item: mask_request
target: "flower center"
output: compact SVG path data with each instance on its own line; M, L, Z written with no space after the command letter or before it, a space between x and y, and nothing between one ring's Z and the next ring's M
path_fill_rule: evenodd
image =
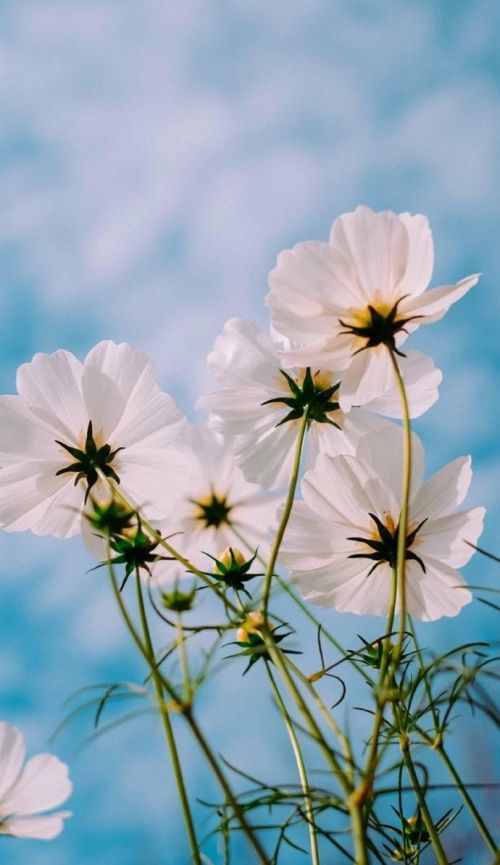
M203 522L205 528L213 527L218 529L223 523L230 524L231 522L229 516L232 506L228 504L226 496L219 496L212 490L209 495L198 500L191 499L192 503L196 506L197 510L195 514L195 518Z
M339 428L339 424L332 420L329 414L339 411L339 403L333 398L338 390L340 382L332 383L332 373L318 369L313 374L308 366L305 371L295 378L290 375L284 370L278 370L288 385L289 391L286 396L280 396L264 401L262 405L278 404L282 403L290 409L288 413L276 426L302 418L307 407L308 413L308 423L315 421L319 423L327 423Z
M110 477L120 484L120 479L111 465L116 455L124 447L120 447L112 451L110 444L105 444L99 447L94 440L91 420L89 422L83 449L75 448L56 439L56 443L63 448L74 458L75 462L57 471L56 476L68 473L76 473L75 486L82 479L86 481L87 485L85 496L85 502L87 501L90 491L97 482L101 473L106 477Z
M411 321L422 317L418 316L398 317L398 306L407 295L402 295L391 308L386 304L371 305L354 315L351 325L340 318L339 322L344 329L340 334L347 334L366 339L366 343L353 354L383 344L400 356L405 356L396 348L395 337L398 332L407 332L406 325Z
M399 523L396 527L391 516L387 515L385 525L375 514L369 513L370 518L374 521L374 531L371 538L359 537L350 537L346 539L366 544L371 552L356 553L350 554L348 558L363 558L375 561L368 574L369 577L380 564L388 563L393 570L396 566L399 531ZM419 531L427 520L427 517L413 530L406 535L405 559L417 561L425 574L426 571L425 564L419 556L410 549Z

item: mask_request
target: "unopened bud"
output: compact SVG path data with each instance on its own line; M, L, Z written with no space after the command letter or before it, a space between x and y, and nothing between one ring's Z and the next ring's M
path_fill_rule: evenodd
M226 568L228 569L235 565L239 567L245 564L246 558L239 549L228 546L218 557L218 560L214 565L214 573L218 575L220 573L219 562Z

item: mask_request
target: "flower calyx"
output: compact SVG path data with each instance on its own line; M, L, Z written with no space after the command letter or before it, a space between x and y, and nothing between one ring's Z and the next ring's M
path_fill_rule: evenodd
M96 567L102 567L106 565L125 565L125 575L120 587L120 593L125 585L130 575L134 573L138 574L140 570L145 570L150 577L152 577L150 565L161 560L172 560L173 557L160 555L155 551L162 539L159 532L153 538L143 531L140 518L137 514L137 526L134 530L112 537L109 542L110 551L116 554Z
M161 592L161 604L163 608L173 612L179 613L188 612L193 608L196 596L196 590L195 588L190 591L182 591L176 584L171 592Z
M339 410L339 403L333 399L340 386L340 382L324 387L320 370L316 370L313 375L310 367L307 367L301 382L295 379L283 369L278 370L289 385L290 395L272 398L263 402L262 406L282 403L290 409L289 413L275 426L279 427L287 422L302 418L307 408L308 422L327 423L340 428L328 415Z
M340 319L339 322L344 329L340 334L356 336L367 340L366 344L353 353L353 356L367 349L383 344L393 352L401 357L406 357L396 346L395 337L398 332L408 333L405 326L412 321L423 316L409 316L405 318L398 318L398 306L407 295L402 295L387 312L381 312L372 305L367 306L368 320L363 324L350 324Z
M83 450L64 443L55 439L57 445L65 449L76 461L57 471L56 476L72 472L76 473L75 486L83 478L87 483L87 489L85 495L86 504L91 488L98 482L100 472L106 477L112 478L117 483L121 482L111 464L119 451L125 448L119 447L112 451L109 443L98 447L93 436L92 421L89 421Z
M250 611L247 617L241 624L236 633L236 639L232 644L237 646L243 650L228 657L248 657L248 663L242 675L246 674L260 659L273 663L263 635L263 630L266 626L266 619L260 610ZM267 626L268 632L275 644L281 643L284 639L292 634L292 629L278 635L278 629L288 627L285 623L281 623L274 627L267 617ZM300 652L289 649L280 649L286 654L300 654Z
M207 576L215 576L216 580L223 583L226 587L231 588L237 591L243 591L248 594L245 588L245 583L257 576L262 576L262 573L249 573L258 553L257 549L251 558L247 559L239 549L228 546L221 554L219 558L214 557L208 553L204 553L214 561L213 574L207 573Z
M390 527L384 524L380 518L372 513L368 514L375 524L378 537L372 538L353 536L347 538L347 540L363 543L369 547L371 552L349 554L348 558L356 558L373 560L374 562L368 573L369 577L380 564L388 563L392 569L396 567L399 530L399 525L394 528L389 517ZM405 559L417 561L425 574L427 569L422 559L410 549L419 531L428 519L426 517L406 537Z
M195 518L204 523L204 528L218 528L224 524L230 525L231 521L229 516L232 506L228 504L226 495L217 495L212 488L209 495L199 500L191 499L191 503L198 509L195 514Z
M99 501L90 496L91 510L83 513L96 533L105 537L111 537L122 534L133 527L132 521L138 517L136 512L113 497L105 501Z

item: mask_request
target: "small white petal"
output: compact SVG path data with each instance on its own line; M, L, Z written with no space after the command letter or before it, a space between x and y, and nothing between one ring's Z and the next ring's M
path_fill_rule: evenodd
M358 459L368 465L375 474L381 481L386 489L391 491L396 508L399 513L401 499L404 445L404 434L403 429L395 424L388 424L380 434L364 436L361 440L356 454ZM410 497L421 485L424 469L425 455L423 446L416 433L411 434L411 462L412 466L410 489Z
M369 516L370 512L378 513L386 509L392 509L393 504L376 476L367 468L366 464L353 457L347 456L330 457L322 453L318 458L315 468L307 472L302 482L302 491L305 502L324 520L328 520L333 523L339 522L349 529L367 530L370 535L372 525Z
M374 291L378 289L384 301L393 302L397 299L395 293L406 272L409 249L408 232L397 214L389 211L376 213L366 206L360 206L352 213L343 214L333 224L329 241L335 249L339 251L350 265L354 282L358 291L362 296L364 306L372 302Z
M39 840L52 840L58 836L62 831L64 827L64 819L72 816L72 813L68 811L62 811L51 815L25 818L12 818L4 823L0 824L0 834L9 835L17 837L34 839Z
M0 722L0 803L19 776L25 757L26 748L23 735L18 729L4 722Z
M426 573L424 573L418 563L411 561L407 562L406 577L407 611L413 618L423 621L434 621L444 616L454 616L458 614L461 608L472 600L472 595L465 585L460 574L449 565L431 558L426 558Z
M18 462L24 459L32 460L47 459L53 459L58 447L55 443L54 432L42 425L39 420L32 415L19 396L6 395L0 397L0 464L5 466Z
M56 437L70 444L76 444L79 435L88 426L88 418L81 392L82 365L71 352L60 350L52 354L36 354L31 362L20 366L17 373L17 388L20 396L33 415L38 418L45 427L51 429Z
M454 568L462 567L468 562L474 553L474 548L470 545L475 545L482 531L485 508L478 508L445 516L427 521L418 532L416 541L412 546L412 550L414 550L426 560L427 556L437 559Z
M1 799L1 808L4 813L16 815L30 816L39 812L57 807L63 803L70 795L72 791L72 784L68 775L68 767L54 755L42 753L31 758L26 764L14 787Z
M445 315L450 306L464 296L478 281L480 275L474 275L463 279L454 285L442 286L426 291L423 295L406 299L401 302L399 312L401 316L409 315L422 317L421 321L414 324L435 322Z
M447 515L462 503L469 488L472 478L471 457L461 457L449 463L431 477L416 493L411 504L411 518L417 522L423 519L431 519Z
M354 406L362 406L387 392L394 384L394 371L391 364L389 352L385 346L381 345L374 348L361 351L353 358L347 370L343 373L339 391L339 402L342 410L348 412Z
M442 380L442 372L435 367L431 358L418 352L407 352L407 357L398 359L406 390L411 418L419 417L438 400L438 387ZM366 404L368 410L393 418L401 419L403 415L401 397L395 383L385 393Z

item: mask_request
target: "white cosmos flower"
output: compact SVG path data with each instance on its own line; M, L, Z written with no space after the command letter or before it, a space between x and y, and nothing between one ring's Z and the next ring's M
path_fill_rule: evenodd
M290 569L292 581L299 586L306 600L346 612L387 616L391 587L391 565L394 561L400 510L402 449L401 434L386 431L383 436L365 436L359 445L357 457L321 455L314 469L306 474L302 483L303 501L294 506L279 560ZM419 440L413 436L413 472L407 534L406 586L408 614L425 622L456 614L472 597L456 569L466 564L473 554L470 544L475 544L482 530L484 507L454 513L466 495L471 479L470 457L464 457L451 462L422 485L424 454Z
M343 214L333 223L329 243L312 241L298 244L292 249L282 252L269 278L270 292L266 298L276 330L300 346L287 352L283 361L291 365L317 364L322 367L345 370L340 391L340 406L344 411L386 391L393 378L388 346L398 350L408 333L422 324L436 321L477 282L478 276L471 276L453 285L447 285L427 291L433 268L433 242L427 218L420 214L377 212L361 205L352 213Z
M101 482L95 484L98 471L120 482L120 490L152 518L161 518L167 514L186 469L186 460L175 448L186 422L169 396L161 392L156 380L153 362L146 354L125 343L103 341L93 348L82 363L70 352L63 350L50 354L36 354L31 362L20 366L17 375L17 395L0 397L0 505L0 525L7 530L31 530L35 533L68 537L80 531L80 513L90 486L97 495Z
M218 558L226 547L238 548L250 558L251 554L258 546L260 555L266 556L270 538L269 527L274 524L276 511L281 500L246 480L237 464L230 442L206 426L189 426L185 440L191 451L191 466L182 495L176 502L172 517L157 526L165 536L175 533L169 542L199 569L212 572L213 563L204 552ZM160 562L153 565L153 575L158 582L174 580L187 574L177 562Z
M213 351L208 358L209 368L222 389L202 397L196 407L210 410L210 425L219 432L234 437L234 448L241 468L247 479L271 488L289 483L299 421L292 419L285 421L291 410L291 405L278 400L293 398L289 378L299 385L304 382L305 369L283 369L278 355L279 347L252 322L239 319L230 319L216 340ZM315 420L312 413L308 433L308 465L313 466L319 452L334 454L353 454L361 437L368 432L382 431L389 423L369 412L396 418L401 418L401 401L394 383L380 396L370 400L366 393L364 409L355 407L347 414L340 410L338 403L338 387L328 398L328 390L342 380L342 373L312 366L312 379L318 405ZM406 384L412 417L418 417L437 400L441 375L429 357L415 352L400 361Z
M71 816L71 812L63 811L46 814L41 813L58 807L68 798L72 791L72 784L69 779L67 766L56 757L45 753L34 756L23 766L26 752L24 737L18 729L4 722L0 722L0 834L47 840L53 839L62 831L64 818Z

